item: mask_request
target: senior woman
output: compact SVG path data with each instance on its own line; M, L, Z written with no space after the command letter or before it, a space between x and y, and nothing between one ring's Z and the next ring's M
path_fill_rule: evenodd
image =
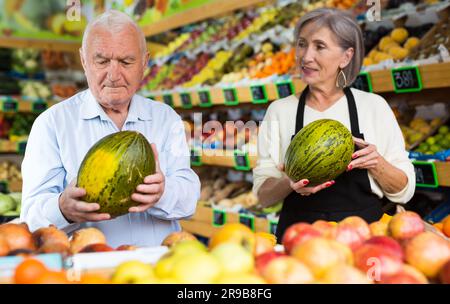
M381 199L385 197L395 203L407 203L415 192L415 171L406 151L403 138L400 128L390 107L381 96L349 88L359 73L364 53L362 33L355 20L344 11L333 9L317 9L306 14L300 19L295 31L297 59L303 81L307 86L300 96L290 96L273 102L268 109L258 135L258 161L254 173L254 191L262 206L266 207L283 200L283 204L276 235L280 241L286 228L297 222L313 222L320 219L330 221L339 221L348 216L359 216L369 222L377 221L383 215ZM294 183L283 171L284 156L293 136L305 126L318 119L333 119L341 122L351 131L357 148L346 171L337 178L314 187L308 186L309 182L306 178Z

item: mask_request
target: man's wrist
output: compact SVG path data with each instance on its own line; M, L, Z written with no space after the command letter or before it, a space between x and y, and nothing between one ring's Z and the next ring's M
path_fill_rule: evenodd
M73 224L74 222L66 216L61 207L62 194L64 193L61 193L58 198L58 207L63 217L69 224Z

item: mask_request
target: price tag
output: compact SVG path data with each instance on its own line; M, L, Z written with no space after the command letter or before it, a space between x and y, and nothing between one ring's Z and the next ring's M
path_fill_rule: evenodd
M223 226L226 222L227 216L225 211L221 210L213 209L213 223L212 223L214 227L219 227Z
M168 105L172 107L174 106L173 100L173 96L169 94L165 95L163 95L163 102Z
M418 67L402 67L391 70L392 79L394 86L394 90L396 93L415 92L421 91L423 87L420 72Z
M200 101L200 107L210 107L212 106L212 102L210 92L208 91L200 91L198 92Z
M198 150L194 149L191 149L190 159L191 161L191 165L197 166L201 166L202 164L201 158L201 154Z
M47 103L45 102L34 102L32 105L32 112L35 113L40 113L46 110L47 108Z
M239 103L239 102L237 98L237 93L235 88L227 88L223 90L225 101L225 105L238 105Z
M18 102L14 100L4 100L2 103L2 111L5 112L17 112L18 110Z
M287 81L285 82L280 82L276 84L278 96L278 98L284 98L293 94L294 94L294 87L292 82L291 81Z
M276 235L276 231L278 223L278 221L273 220L269 220L269 224L268 222L269 228L268 226L269 230L269 234L270 233L274 235Z
M433 162L417 161L413 161L416 177L416 186L421 187L433 188L437 188L439 186L438 181L437 173L435 165Z
M182 105L182 108L186 109L190 109L192 108L192 104L191 95L188 93L181 93L180 96L181 101Z
M246 214L240 214L239 217L239 222L244 225L248 227L253 231L255 231L254 216Z
M0 180L0 193L9 193L8 181L4 180Z
M362 91L371 92L373 91L372 86L370 75L366 72L361 72L357 77L355 81L352 85L352 87Z
M247 153L237 150L234 151L234 155L235 169L237 170L244 171L248 171L251 169L250 166L249 158Z
M20 154L24 154L26 149L27 142L26 141L22 141L17 143L17 152Z
M266 91L266 87L263 85L257 85L253 86L250 86L251 93L252 97L252 103L256 104L267 103L268 101L267 93Z

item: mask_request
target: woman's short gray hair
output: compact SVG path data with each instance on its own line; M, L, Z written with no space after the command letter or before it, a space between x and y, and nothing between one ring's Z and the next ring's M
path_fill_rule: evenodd
M137 32L139 36L140 47L144 56L147 49L145 36L141 28L137 25L133 19L126 14L122 12L115 10L108 10L89 22L85 29L82 41L82 52L85 53L85 47L87 43L91 30L96 27L100 27L105 29L112 33L116 33L121 31L128 26L132 26Z
M340 47L344 50L351 48L354 48L354 54L350 62L343 70L347 80L347 86L350 86L356 79L360 71L365 53L362 32L355 19L348 13L342 10L330 8L320 8L306 13L298 22L295 29L294 39L297 47L298 47L298 43L299 35L302 29L306 24L313 23L317 27L326 26L334 35ZM300 66L300 62L296 63Z

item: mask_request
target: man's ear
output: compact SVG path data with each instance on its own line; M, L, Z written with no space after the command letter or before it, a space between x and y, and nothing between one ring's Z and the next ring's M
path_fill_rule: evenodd
M144 56L144 63L143 61L144 67L143 65L144 69L145 69L148 64L150 57L150 55L148 51L147 50Z
M81 61L84 71L86 71L86 65L84 55L83 49L81 47L79 50L79 53Z

